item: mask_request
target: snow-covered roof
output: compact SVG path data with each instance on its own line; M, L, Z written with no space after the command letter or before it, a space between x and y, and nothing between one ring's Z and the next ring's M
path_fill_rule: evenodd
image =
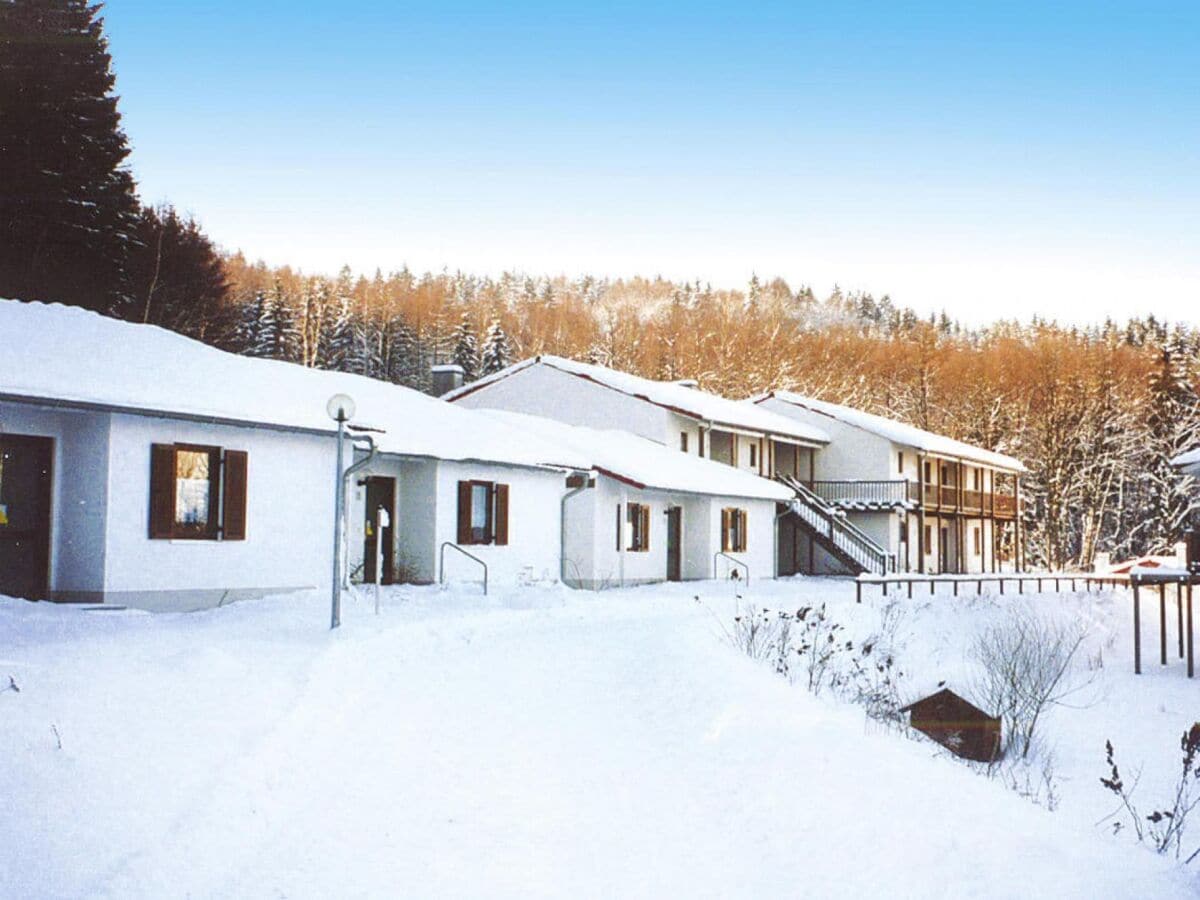
M988 450L891 419L846 406L823 401L786 391L774 391L751 398L746 403L758 404L772 397L792 406L834 419L843 423L883 437L898 445L915 448L938 456L968 460L998 469L1014 472L1026 472L1024 464L1014 457Z
M786 417L675 382L658 381L611 369L551 355L540 355L512 365L500 371L447 393L442 399L453 401L476 392L532 366L543 365L586 379L637 399L663 407L691 419L765 435L784 440L813 445L827 444L830 436L817 427L794 421Z
M1189 470L1194 474L1200 475L1200 446L1174 458L1171 462L1172 466Z
M382 452L453 460L477 460L521 465L587 468L568 450L516 431L471 409L453 406L413 390L357 375L311 369L287 362L249 358L222 351L158 327L120 321L78 308L60 305L0 300L0 337L5 351L0 373L0 399L23 399L322 432L336 429L325 410L327 399L338 392L351 395L358 409L351 423L382 430L373 436Z
M793 492L779 483L726 464L691 455L630 433L617 430L604 430L571 425L539 416L498 410L480 410L480 415L488 415L520 432L533 435L566 447L590 460L590 467L638 487L722 496L767 499L783 502L793 499Z

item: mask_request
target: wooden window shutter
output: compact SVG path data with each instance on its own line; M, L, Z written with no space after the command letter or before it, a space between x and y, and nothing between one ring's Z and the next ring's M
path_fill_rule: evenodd
M149 529L149 538L154 539L170 539L173 535L175 512L175 449L174 445L154 444L151 449Z
M458 481L457 533L457 544L471 544L471 512L472 490L470 481Z
M494 484L494 544L499 545L508 545L508 538L509 485L505 484Z
M246 540L248 453L244 451L226 450L224 456L222 506L222 531L224 540Z
M730 514L731 510L727 508L721 510L721 548L724 553L730 551Z
M739 522L738 537L739 545L737 549L740 552L745 552L747 547L747 537L748 515L747 510L738 510Z
M619 552L622 550L622 504L618 503L616 506L616 551Z
M641 520L641 539L639 549L644 551L649 549L650 545L650 506L644 505L640 508Z

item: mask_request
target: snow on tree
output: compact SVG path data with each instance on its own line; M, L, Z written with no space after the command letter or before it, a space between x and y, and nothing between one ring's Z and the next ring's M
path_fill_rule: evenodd
M334 300L324 343L324 353L322 367L330 370L348 372L360 371L358 364L355 316L352 306L352 298L347 294L340 293Z
M499 319L494 319L487 333L480 355L480 375L484 376L498 372L510 365L510 350L507 336L500 324Z
M465 382L475 381L478 376L479 368L479 356L476 339L467 313L463 313L460 323L454 334L454 343L451 360L455 364L459 365L463 370Z

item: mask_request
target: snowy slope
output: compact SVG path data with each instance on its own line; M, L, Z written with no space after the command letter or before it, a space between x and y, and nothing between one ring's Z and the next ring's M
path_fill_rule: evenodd
M815 399L787 391L773 391L746 400L747 405L756 405L768 397L773 397L785 403L823 415L885 438L898 445L912 447L943 456L966 459L1008 471L1022 472L1026 470L1024 464L1013 457L981 448L891 419L873 414L851 407Z
M531 465L579 465L565 449L512 431L501 424L406 388L355 375L314 370L287 362L255 359L227 353L158 327L123 322L72 306L0 300L0 336L5 348L4 366L0 371L0 397L36 398L322 431L334 430L324 408L333 394L348 393L358 405L354 423L384 430L375 438L385 452L459 460L482 460Z
M21 689L0 694L0 896L843 897L1186 897L1199 886L1161 858L1092 826L1091 810L1048 813L944 756L933 746L867 727L859 710L816 699L723 644L710 609L724 619L733 610L728 586L705 583L580 595L558 589L527 589L492 598L427 589L394 589L377 619L363 600L348 605L343 629L329 634L323 601L292 596L185 616L86 611L0 600L0 684L12 674ZM781 605L827 599L848 615L868 617L877 603L854 606L849 585L812 580L760 585L748 598ZM929 642L921 652L949 654L972 616L969 603L912 604ZM1089 775L1078 791L1098 790Z
M443 399L453 401L530 366L543 365L566 372L701 421L797 440L816 445L829 443L829 435L822 430L754 406L672 382L652 380L628 373L546 354L517 363L446 394Z
M734 497L753 497L786 502L794 497L793 492L776 482L719 462L683 453L642 437L627 432L570 425L542 417L506 411L481 409L479 414L491 417L520 432L539 436L556 445L569 447L577 458L589 459L592 466L631 481L640 486L666 490Z

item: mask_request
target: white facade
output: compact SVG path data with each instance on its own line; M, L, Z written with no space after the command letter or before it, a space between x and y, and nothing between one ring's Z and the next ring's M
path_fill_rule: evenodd
M748 569L751 577L774 577L775 502L769 500L701 495L631 487L618 480L600 475L593 486L571 497L566 504L567 535L565 565L566 582L573 586L594 589L660 582L668 579L668 510L678 507L680 524L679 545L679 578L686 581L728 577L735 568L742 578ZM722 550L722 508L745 509L748 529L746 550L716 557ZM648 548L632 551L626 511L630 502L650 507Z
M332 563L330 529L333 512L334 443L329 437L268 429L211 424L114 412L46 408L29 404L0 402L0 420L4 434L49 438L53 441L49 540L48 596L68 601L113 603L151 609L195 609L269 593L328 587ZM246 540L150 539L149 528L151 445L177 443L209 445L248 452Z

